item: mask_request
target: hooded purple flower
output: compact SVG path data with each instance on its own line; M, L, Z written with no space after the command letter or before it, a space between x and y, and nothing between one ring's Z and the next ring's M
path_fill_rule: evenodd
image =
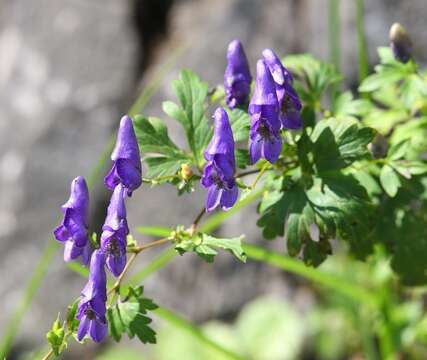
M275 83L276 92L281 113L279 115L283 128L292 129L298 129L302 127L302 123L300 113L302 106L298 95L292 85L293 79L291 73L285 68L276 54L270 49L265 49L262 53L264 59L269 69Z
M257 74L254 92L249 107L249 113L251 116L251 124L249 145L250 149L250 155L252 163L256 163L260 158L264 158L273 164L278 158L280 154L282 146L282 140L280 134L281 124L279 118L279 106L276 93L275 84L271 74L264 60L257 61Z
M80 321L77 334L77 337L80 342L88 333L94 342L99 342L106 336L107 332L106 307L105 303L107 299L106 288L106 275L104 267L105 263L105 254L100 250L96 250L92 255L90 265L89 279L81 294L81 298L79 304L76 318Z
M204 156L207 161L201 181L201 184L208 189L208 193L205 206L207 211L212 211L219 205L224 210L228 210L233 206L237 199L238 195L238 189L234 178L235 168L234 142L232 130L229 123L228 116L224 109L220 107L214 112L214 134L205 152Z
M64 243L65 247L64 254L64 260L69 261L82 256L82 260L84 264L88 264L90 256L91 249L88 237L88 227L87 223L89 199L88 189L84 178L79 176L72 181L71 186L71 190L69 199L61 208L64 215L62 223L54 231L54 235L57 240Z
M117 141L111 157L114 163L112 168L105 178L104 181L106 187L112 190L120 183L127 189L128 196L131 196L132 192L140 186L142 182L141 173L141 159L138 145L131 118L126 115L121 119L117 137Z
M252 80L247 59L241 43L239 40L234 40L228 45L227 56L227 66L224 75L224 87L226 95L226 102L231 109L232 109L239 105L245 104L248 100L250 89L251 80Z
M111 197L110 203L107 211L107 215L102 229L103 231L101 237L101 247L106 256L106 264L111 273L115 276L119 276L126 264L126 250L127 242L126 238L129 233L126 217L125 198L125 188L120 184L118 184L115 189Z

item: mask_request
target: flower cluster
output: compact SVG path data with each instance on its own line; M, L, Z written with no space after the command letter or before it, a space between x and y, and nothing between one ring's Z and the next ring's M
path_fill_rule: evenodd
M251 123L249 143L249 151L251 162L256 163L259 159L264 158L272 164L276 162L280 155L282 148L281 129L298 129L302 127L301 113L302 104L293 86L293 78L291 74L284 66L276 54L270 49L265 49L262 53L262 59L257 61L254 91L248 107L248 112L251 117ZM207 162L201 182L204 187L208 188L206 203L206 210L210 211L219 206L224 210L230 209L237 200L238 192L234 176L235 170L234 144L233 135L225 109L218 108L214 115L214 132L212 140L205 152L205 158ZM252 78L249 69L249 65L242 45L237 39L229 44L227 54L227 64L224 76L224 86L227 105L232 109L246 104L250 94L250 86Z
M113 191L107 211L107 215L102 230L100 248L92 252L89 240L87 223L89 200L89 192L85 181L81 176L74 179L71 185L71 194L69 199L62 207L64 218L61 225L53 232L57 240L65 243L64 259L68 261L82 256L84 264L88 264L90 259L89 279L81 294L80 301L78 307L77 319L80 321L77 336L80 341L88 334L95 342L100 342L105 336L107 332L106 307L107 294L106 289L106 277L105 266L116 277L121 274L126 264L126 256L127 236L129 232L126 217L125 198L141 185L141 162L139 149L131 118L125 115L120 122L116 145L111 156L113 163L112 168L104 180L105 185Z

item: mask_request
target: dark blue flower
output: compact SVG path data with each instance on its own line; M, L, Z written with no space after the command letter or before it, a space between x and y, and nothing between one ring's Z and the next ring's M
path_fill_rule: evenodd
M121 119L117 137L117 141L111 157L114 163L112 168L105 178L103 183L112 191L120 182L127 190L127 194L131 197L132 192L140 186L142 182L141 171L141 159L138 145L131 118L126 115Z
M240 41L238 40L234 40L229 44L227 52L227 66L224 75L224 88L226 96L226 102L231 109L232 109L239 105L247 103L250 91L251 77L248 61Z
M235 168L234 141L232 132L226 111L222 108L218 108L214 114L214 133L212 139L205 152L205 158L207 161L201 181L202 185L208 189L208 193L205 206L207 211L213 211L218 205L224 210L229 210L236 202L238 195L238 189L234 178Z
M398 23L394 23L390 29L390 44L393 55L396 60L403 63L407 63L412 57L412 42L406 30L402 25Z
M87 186L84 178L79 176L72 181L71 186L70 198L62 207L62 212L65 214L62 222L54 231L54 235L57 240L64 243L65 247L64 254L64 260L69 261L82 256L82 260L84 264L88 264L90 256L91 249L88 237L88 217L89 195Z
M298 95L292 85L293 79L291 73L285 68L277 55L270 49L265 49L262 53L264 59L271 73L275 83L277 98L278 98L279 108L281 109L279 117L281 121L283 128L290 129L298 129L302 127L302 123L300 113L302 106Z
M104 267L105 263L105 254L100 250L95 250L92 255L90 265L90 270L88 282L82 292L79 304L76 318L80 321L77 334L78 341L80 341L88 334L95 342L99 342L107 335L106 304L107 297L106 288L106 275Z
M106 264L111 273L115 276L120 275L124 268L126 263L126 252L127 240L126 238L129 233L129 229L127 224L125 202L126 191L123 185L118 184L114 190L110 200L104 225L103 224L101 239L101 247L106 255Z
M249 113L251 116L251 124L249 144L250 150L250 156L252 163L256 163L260 158L264 158L271 163L276 162L281 152L282 144L282 140L280 134L281 124L279 118L279 106L277 98L275 84L271 74L264 60L257 61L257 74L254 91L249 107Z

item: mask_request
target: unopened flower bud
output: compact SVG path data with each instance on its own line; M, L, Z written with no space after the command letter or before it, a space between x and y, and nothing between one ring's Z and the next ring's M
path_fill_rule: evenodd
M193 173L190 166L187 164L182 164L181 167L181 176L183 180L187 181L192 177Z
M389 35L391 43L390 45L395 59L401 62L406 63L411 59L412 55L411 51L412 49L412 42L404 27L400 23L395 23L391 26Z

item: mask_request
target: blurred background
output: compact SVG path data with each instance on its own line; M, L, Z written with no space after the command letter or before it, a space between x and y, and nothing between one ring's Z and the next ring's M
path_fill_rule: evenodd
M95 231L103 223L108 196L102 185L102 178L111 164L97 165L108 147L121 115L126 112L141 91L154 84L154 91L142 113L162 117L168 124L172 138L180 145L183 141L177 126L161 112L161 102L174 97L170 84L183 66L192 69L212 86L222 83L226 48L233 38L243 41L252 68L264 47L274 48L280 55L309 52L327 61L332 56L327 40L331 36L328 24L334 11L329 4L340 4L333 17L340 25L340 67L348 87L355 89L357 78L356 0L292 0L0 0L0 339L10 328L9 321L16 310L25 306L26 286L60 218L59 206L67 200L71 180L79 174L94 181L91 196L91 226ZM239 264L227 254L221 254L212 266L190 255L177 259L144 282L147 295L204 327L208 333L231 347L244 348L250 359L362 359L363 333L357 323L360 316L352 304L343 303L302 280L269 267L253 263ZM56 251L48 267L47 274L18 331L9 359L33 358L32 351L44 346L46 332L59 312L63 312L69 302L77 296L85 281L64 266L61 253ZM388 29L394 21L402 22L414 39L414 56L421 64L427 61L425 21L427 14L426 0L368 0L364 10L367 44L371 66L377 62L376 46L388 45ZM202 191L177 198L175 189L166 187L149 189L145 186L127 202L130 225L188 225L200 210L203 199ZM72 347L64 359L219 359L172 328L156 322L160 334L158 346L145 346L133 340L130 350L110 352L108 341L101 346ZM228 220L219 231L230 236L246 233L248 242L257 242L260 238L253 206ZM387 264L380 259L365 266L347 259L342 271L378 284L389 276ZM141 256L137 268L143 267L156 254L155 250ZM260 334L254 325L261 321L270 332ZM278 240L267 245L283 251L284 243ZM414 305L407 313L416 317L420 310ZM135 234L139 242L150 241L147 236ZM266 346L272 353L259 352Z

